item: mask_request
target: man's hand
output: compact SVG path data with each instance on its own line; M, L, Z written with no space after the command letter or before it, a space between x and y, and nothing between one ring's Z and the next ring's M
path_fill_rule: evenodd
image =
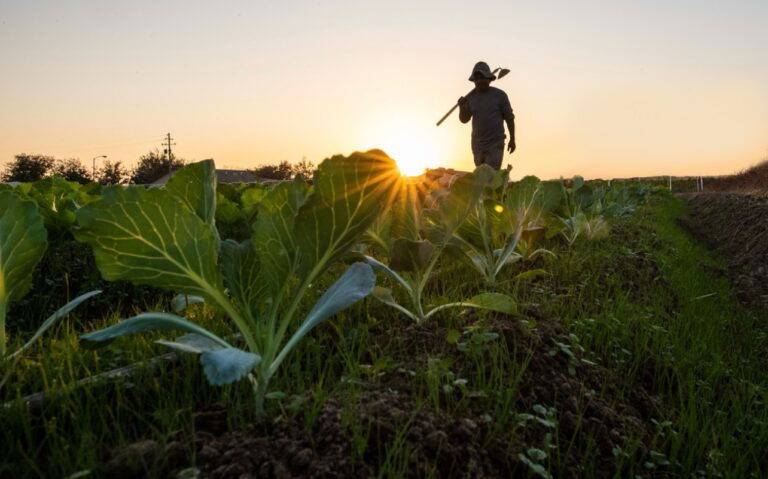
M467 103L468 101L466 97L462 96L457 101L458 105L463 108L467 106Z
M510 154L514 152L516 148L516 144L514 139L511 139L509 143L507 148Z

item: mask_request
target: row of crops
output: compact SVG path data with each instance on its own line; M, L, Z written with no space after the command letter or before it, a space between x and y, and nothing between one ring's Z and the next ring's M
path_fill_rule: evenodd
M10 306L29 293L36 268L49 244L68 234L92 249L100 275L108 281L125 281L172 291L174 313L156 311L141 313L98 331L82 335L81 340L99 347L116 338L152 330L168 331L161 344L178 351L198 355L208 382L218 386L245 379L252 383L256 412L261 412L272 378L277 375L284 360L314 327L361 300L378 301L418 324L433 320L439 312L455 308L471 308L514 314L519 306L507 287L510 279L500 273L511 264L534 265L536 258L555 256L546 246L559 241L567 246L607 236L611 219L630 213L652 191L642 184L586 184L579 176L567 181L540 181L532 176L510 184L509 170L495 171L485 166L445 184L400 176L393 160L378 151L329 158L321 164L311 184L299 179L270 186L216 184L214 163L209 160L186 166L163 188L82 186L56 179L0 189L0 244L2 283L0 290L0 359L13 361L44 339L43 333L79 305L93 300L100 292L91 290L69 301L48 318L16 350L7 349L6 316ZM436 304L425 299L425 287L447 268L459 266L473 272L484 283L484 292L468 297L449 298ZM185 318L183 311L202 302L231 321L232 335L218 335ZM514 281L548 274L544 268L520 267Z

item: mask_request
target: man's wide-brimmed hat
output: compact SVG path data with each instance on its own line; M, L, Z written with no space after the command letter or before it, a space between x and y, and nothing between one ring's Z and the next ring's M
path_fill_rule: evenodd
M469 78L469 81L473 81L476 73L480 73L487 79L491 80L495 80L496 76L492 73L490 68L487 63L481 61L476 63Z

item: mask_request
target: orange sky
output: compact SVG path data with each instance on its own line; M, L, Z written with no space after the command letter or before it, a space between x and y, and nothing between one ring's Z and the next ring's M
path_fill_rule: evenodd
M2 2L0 12L0 162L24 152L79 158L88 166L97 154L132 164L143 153L158 146L167 131L176 139L176 154L187 159L214 158L219 167L245 168L278 161L320 160L333 154L378 147L405 163L471 169L470 130L454 116L439 128L433 124L472 85L466 80L475 61L481 59L513 71L495 85L508 92L517 118L518 150L511 158L515 175L534 174L545 178L581 174L588 177L727 174L761 160L768 150L768 1L721 1L577 2L556 1L528 2L361 2L328 0L323 2L297 1L275 5L256 2L95 2Z

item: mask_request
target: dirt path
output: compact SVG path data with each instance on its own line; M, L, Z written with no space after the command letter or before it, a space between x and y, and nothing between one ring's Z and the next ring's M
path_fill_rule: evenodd
M759 307L768 307L768 195L727 193L700 193L684 195L691 212L691 222L687 226L699 237L715 250L728 260L728 274L731 278L739 297L747 303Z

